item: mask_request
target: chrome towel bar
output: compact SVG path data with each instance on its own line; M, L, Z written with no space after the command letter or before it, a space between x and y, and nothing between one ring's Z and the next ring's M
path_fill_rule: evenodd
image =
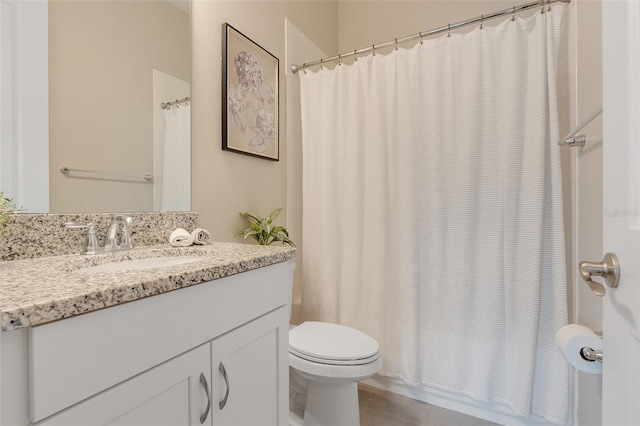
M137 174L133 174L113 172L93 170L87 170L70 168L64 165L60 170L61 173L68 175L71 173L78 173L107 176L124 178L135 179L142 179L148 182L153 182L153 176L148 174L141 175Z

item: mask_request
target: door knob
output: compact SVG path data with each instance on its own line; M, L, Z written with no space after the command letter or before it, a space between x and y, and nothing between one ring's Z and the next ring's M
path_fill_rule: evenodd
M606 253L601 263L595 262L582 261L579 265L582 279L587 283L594 294L601 297L605 295L605 287L600 283L592 280L593 275L603 277L604 281L609 287L614 288L618 287L620 272L620 266L619 261L616 255L612 253Z

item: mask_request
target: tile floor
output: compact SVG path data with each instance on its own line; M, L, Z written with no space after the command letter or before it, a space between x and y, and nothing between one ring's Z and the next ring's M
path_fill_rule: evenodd
M366 385L359 384L360 422L362 426L483 426L490 426L497 424L442 408Z

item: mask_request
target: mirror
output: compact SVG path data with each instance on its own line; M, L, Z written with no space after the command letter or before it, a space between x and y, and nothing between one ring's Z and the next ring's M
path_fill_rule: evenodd
M185 99L190 95L190 4L188 0L113 1L109 0L57 0L48 2L48 22L49 170L49 204L51 213L84 212L128 212L168 210L190 210L190 163L189 106L187 101L163 109L160 104ZM25 149L25 165L30 162Z

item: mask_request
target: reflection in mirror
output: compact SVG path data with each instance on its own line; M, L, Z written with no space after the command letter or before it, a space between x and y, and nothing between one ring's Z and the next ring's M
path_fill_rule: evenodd
M190 94L190 18L188 1L153 0L149 1L56 0L48 2L48 27L49 165L49 211L53 213L176 210L190 210L190 104L184 101L161 109L161 104L187 98ZM25 150L25 165L29 162L29 151ZM60 172L63 167L70 169L67 173Z
M55 1L49 3L50 163L51 212L185 210L190 210L189 195L189 104L181 104L162 110L160 104L189 96L190 66L190 18L188 13L169 1ZM83 170L91 170L123 174L89 173L60 173L62 166ZM150 181L134 176L153 175Z

